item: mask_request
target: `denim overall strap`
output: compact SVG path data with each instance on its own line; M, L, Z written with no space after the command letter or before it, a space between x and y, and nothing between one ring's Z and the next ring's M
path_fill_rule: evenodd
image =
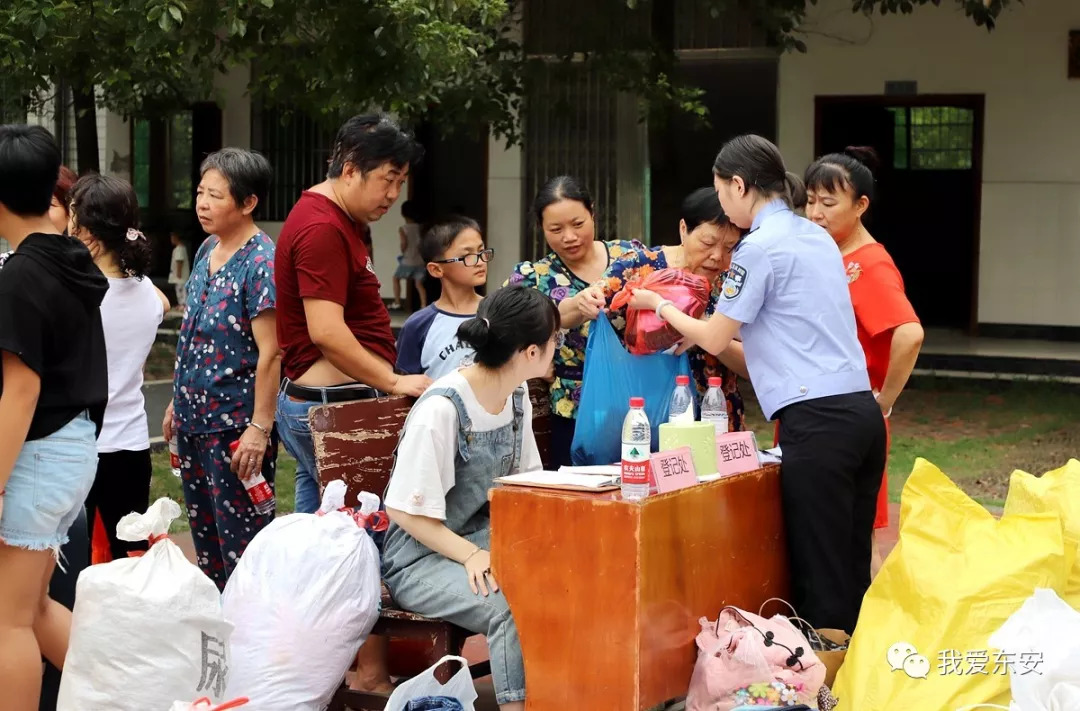
M515 393L513 421L489 431L472 431L473 423L467 414L464 402L457 390L448 387L425 393L422 397L441 396L451 400L458 412L458 451L454 458L455 481L445 498L445 526L455 533L482 547L487 547L490 523L488 492L494 479L511 473L520 461L524 390ZM383 549L383 571L385 577L390 578L410 567L433 553L397 526L391 523Z
M420 404L431 397L438 396L446 397L452 401L456 400L455 405L457 406L459 419L459 432L460 428L461 417L465 417L465 421L471 423L468 419L463 405L456 391L451 388L430 388L423 393L411 407L401 431L403 433L408 427L413 415ZM393 455L394 461L392 466L396 466L401 442L400 433L399 439L395 447ZM383 493L383 498L385 498L385 489Z
M519 387L514 391L513 398L513 419L514 451L511 471L516 473L520 468L522 448L523 432L522 423L524 415L523 402L526 395L526 391L524 387Z

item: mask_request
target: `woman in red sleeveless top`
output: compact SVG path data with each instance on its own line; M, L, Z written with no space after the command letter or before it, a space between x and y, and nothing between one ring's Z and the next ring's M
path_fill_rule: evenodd
M829 154L818 159L807 169L805 180L808 193L807 217L827 230L837 243L844 260L857 326L858 337L865 353L871 385L888 425L888 418L915 365L924 335L918 318L905 294L903 279L885 247L874 239L862 222L873 198L874 179L872 169L877 160L872 148L848 148L842 153ZM888 527L887 481L883 475L876 516L873 573L881 566L876 538L878 530Z

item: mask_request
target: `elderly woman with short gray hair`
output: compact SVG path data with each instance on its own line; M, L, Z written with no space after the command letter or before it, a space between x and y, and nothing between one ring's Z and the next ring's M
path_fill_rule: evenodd
M250 540L273 519L273 509L256 509L244 484L259 473L273 486L278 439L274 430L276 394L280 378L280 355L276 331L274 269L274 242L254 223L254 213L266 198L272 176L270 164L259 152L227 148L209 155L202 163L195 208L202 229L210 235L197 251L187 285L187 296L177 349L173 400L166 412L162 431L170 441L175 435L186 504L199 567L222 589Z

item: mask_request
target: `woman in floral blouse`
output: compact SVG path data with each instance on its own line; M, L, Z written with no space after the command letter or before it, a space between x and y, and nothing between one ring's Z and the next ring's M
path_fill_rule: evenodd
M594 206L590 195L574 177L560 176L550 180L541 187L534 201L533 212L551 252L540 260L520 262L505 284L523 284L540 290L558 303L563 327L567 331L563 345L556 353L554 361L554 378L550 387L552 411L551 465L571 464L570 453L579 398L590 322L605 305L603 294L589 286L598 284L613 262L626 253L643 248L640 242L621 240L601 241L595 239Z
M259 153L228 147L208 156L202 165L195 206L201 226L210 236L197 251L187 286L187 297L177 350L173 401L167 409L162 432L170 440L175 429L183 487L198 565L221 589L253 537L274 518L257 512L243 483L259 472L273 486L278 442L274 428L277 390L280 382L280 356L276 328L273 241L254 224L253 211L265 200L272 177L270 165Z
M606 305L610 305L612 298L628 282L643 278L654 271L667 268L680 268L708 279L712 289L704 317L710 316L714 310L723 276L729 267L732 253L741 236L741 231L729 222L721 207L714 188L706 187L692 193L683 200L679 228L682 245L635 249L612 263L595 291L604 295ZM688 351L695 383L700 395L705 393L709 377L720 377L728 401L729 427L733 432L743 429L744 406L737 384L736 373L747 377L740 347L735 346L718 358L695 346ZM609 318L620 339L624 338L626 307L609 313Z

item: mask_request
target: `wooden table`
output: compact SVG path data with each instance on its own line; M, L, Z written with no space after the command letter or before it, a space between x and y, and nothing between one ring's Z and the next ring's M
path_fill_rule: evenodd
M686 694L694 664L700 616L715 619L722 606L733 605L755 612L770 597L788 597L788 573L780 499L779 466L770 467L635 502L623 501L617 492L599 494L512 486L499 486L491 492L493 570L513 612L524 653L528 711L618 710L647 709Z

